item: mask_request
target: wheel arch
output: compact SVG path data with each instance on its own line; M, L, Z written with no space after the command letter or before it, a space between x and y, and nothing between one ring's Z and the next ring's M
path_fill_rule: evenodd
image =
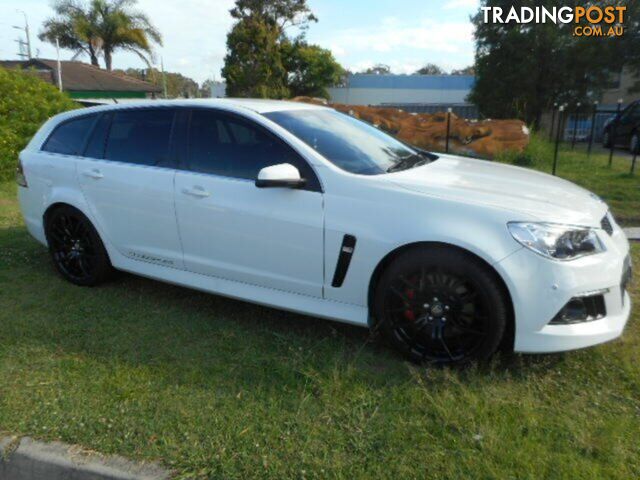
M459 252L481 263L494 277L500 286L507 301L507 305L509 313L509 319L502 343L502 348L507 349L512 349L514 344L515 328L515 313L512 296L506 283L502 276L492 265L479 255L465 248L449 243L433 241L420 241L406 244L398 247L386 254L379 262L375 268L369 282L367 297L367 305L370 313L369 317L369 321L371 328L376 324L372 314L373 310L373 302L376 287L385 269L397 258L406 252L414 249L427 248L445 248Z
M49 204L43 213L42 221L43 219L43 226L46 238L46 227L49 216L55 211L60 208L69 207L81 213L91 225L95 231L103 245L110 263L113 264L112 260L113 256L112 252L110 251L110 247L104 236L96 224L96 223L84 208L73 203L62 200L59 200Z

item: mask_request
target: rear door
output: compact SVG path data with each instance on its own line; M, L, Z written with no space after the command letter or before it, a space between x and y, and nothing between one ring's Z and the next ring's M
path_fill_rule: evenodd
M90 138L83 158L77 161L77 173L83 192L98 223L108 239L123 255L137 260L183 269L182 251L178 234L173 197L173 186L175 171L172 138L176 110L169 108L138 108L113 111L103 115L98 122Z
M185 168L176 174L176 209L184 251L185 268L194 272L249 284L318 297L322 296L323 272L323 199L318 179L311 167L287 144L254 122L239 116L210 109L193 109L189 123ZM292 163L308 181L305 189L273 188L257 188L254 183L259 170L264 167L283 163Z

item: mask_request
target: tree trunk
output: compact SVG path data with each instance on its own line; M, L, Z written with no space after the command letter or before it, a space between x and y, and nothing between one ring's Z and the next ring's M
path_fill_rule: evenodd
M89 44L89 53L90 57L91 65L98 67L99 67L99 63L98 58L96 54L95 50L91 44Z
M104 49L104 55L106 68L107 72L112 70L112 54L111 50L108 49Z

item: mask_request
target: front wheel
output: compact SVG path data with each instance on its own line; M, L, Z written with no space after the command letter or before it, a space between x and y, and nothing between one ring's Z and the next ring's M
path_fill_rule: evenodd
M488 359L499 347L509 319L509 310L506 295L495 275L485 264L468 254L448 247L435 246L410 250L398 257L383 273L375 291L374 313L379 329L388 342L412 361L443 365L450 364L464 364Z

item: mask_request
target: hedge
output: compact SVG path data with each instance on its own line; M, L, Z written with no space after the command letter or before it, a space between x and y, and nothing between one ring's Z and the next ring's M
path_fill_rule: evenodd
M58 113L80 107L66 95L62 93L54 86L26 72L0 68L0 180L5 180L13 178L19 153L26 145L42 124L49 118Z

